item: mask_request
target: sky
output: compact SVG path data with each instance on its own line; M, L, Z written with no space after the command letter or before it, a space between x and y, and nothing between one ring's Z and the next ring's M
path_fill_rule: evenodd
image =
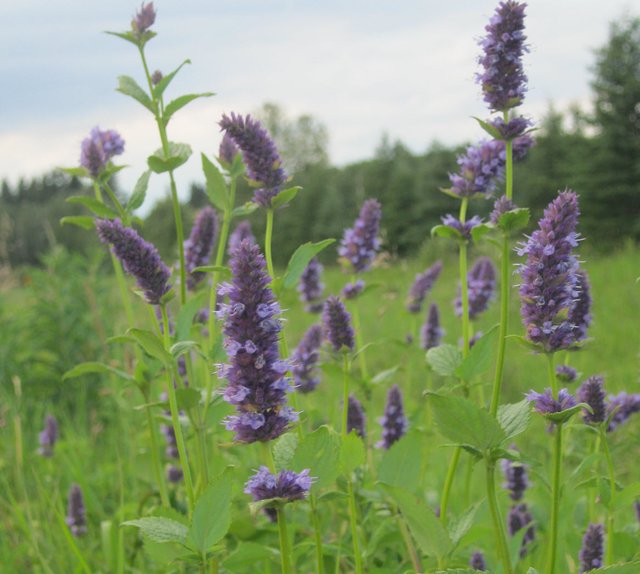
M195 155L176 173L180 196L186 198L191 181L202 181L199 154L215 155L220 138L217 122L224 112L251 113L267 101L279 104L291 116L310 114L328 127L330 161L339 165L371 157L385 133L421 154L435 141L455 145L484 136L471 116L489 116L475 79L480 37L497 4L496 0L212 0L156 0L157 19L153 29L159 34L146 46L150 68L169 72L188 57L193 64L182 69L165 95L166 100L185 93L212 91L215 97L196 101L179 111L168 127L170 140L191 144ZM146 167L146 157L160 146L152 115L134 101L115 91L118 75L129 75L145 83L135 46L102 32L127 30L140 3L128 0L0 0L0 79L0 179L39 176L57 166L77 166L81 141L95 125L118 130L126 140L126 152L117 160L130 166L118 175L121 188L129 191ZM552 101L557 109L565 109L574 103L589 107L594 49L607 42L609 22L626 14L640 15L640 6L629 0L531 0L527 8L526 29L530 51L523 60L530 87L521 111L533 119L542 117ZM167 175L153 176L145 208L168 191Z

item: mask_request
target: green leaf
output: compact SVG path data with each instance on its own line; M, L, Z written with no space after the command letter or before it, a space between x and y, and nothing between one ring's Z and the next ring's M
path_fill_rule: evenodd
M111 219L118 217L118 214L113 210L97 199L93 197L85 196L70 196L65 201L72 204L79 204L85 206L95 214L100 217Z
M295 198L297 193L303 188L299 186L295 186L284 190L279 193L271 200L271 204L273 209L283 207L289 203Z
M135 328L131 328L125 334L131 336L146 353L153 357L158 359L166 364L171 364L172 357L164 348L162 340L154 333L150 331Z
M530 420L531 412L531 403L526 399L514 404L499 405L497 416L498 421L506 436L507 440L519 435L527 429Z
M168 86L176 75L181 69L181 68L187 64L191 64L191 60L187 59L174 70L165 76L160 80L157 85L153 87L154 95L155 93L156 98L160 98Z
M355 469L364 464L365 460L365 447L361 438L353 431L342 440L340 446L340 470L343 475L350 475Z
M190 387L183 387L176 389L176 401L180 410L189 411L194 408L200 403L201 393L197 389Z
M205 176L206 184L206 191L211 203L221 211L226 212L229 207L229 194L226 182L222 174L215 164L212 162L202 152L201 156L202 168Z
M525 574L539 574L538 570L532 567L530 567L527 571L527 573Z
M203 93L183 95L178 97L167 104L164 109L163 116L163 121L165 126L168 124L173 114L185 106L192 101L200 98L213 96L215 94L211 92L207 92Z
M467 382L471 382L473 379L482 374L493 364L493 353L495 349L495 341L498 326L496 325L479 339L476 342L455 372L456 376Z
M231 502L232 468L227 468L221 475L213 480L202 493L198 499L194 508L192 521L188 533L188 540L190 545L201 554L205 553L225 536L231 523Z
M411 492L415 491L418 487L420 482L421 466L423 457L419 455L422 451L423 439L418 432L412 431L396 442L385 452L378 468L377 478L381 482L391 486L402 487Z
M431 508L427 506L424 500L401 488L383 485L383 489L395 500L405 521L406 521L417 544L425 554L439 558L443 558L449 554L453 547L451 539Z
M277 560L278 556L277 551L262 544L251 542L240 542L235 551L226 558L223 562L224 568L233 572L245 572L249 569L253 569L258 562L262 562L266 560Z
M579 403L573 407L564 410L556 413L545 414L544 417L548 420L555 423L562 423L566 422L573 416L578 413L583 409L585 409L592 413L591 407L586 403Z
M291 465L296 470L310 469L310 476L315 477L314 487L325 488L334 482L339 472L339 463L340 441L339 436L331 429L326 426L322 426L313 432L304 436L296 448Z
M287 268L283 277L283 287L288 290L297 284L298 280L312 258L328 246L335 242L335 239L326 239L316 243L308 242L298 247L291 257L288 264Z
M498 220L497 226L507 234L523 229L527 226L530 218L530 213L528 208L519 208L503 213Z
M477 117L473 116L471 117L476 120L482 129L490 135L493 139L500 140L504 140L499 130L491 124Z
M249 201L241 206L234 208L232 212L232 217L244 217L250 215L258 209L258 204L252 201Z
M459 397L438 395L434 393L429 393L428 397L431 402L437 425L442 435L456 444L470 446L483 451L499 446L506 436L500 427L495 419L484 409L478 406L469 400Z
M172 345L170 349L170 352L174 359L176 359L180 356L188 352L193 349L198 349L201 345L195 341L186 340L184 341L180 341Z
M494 228L490 225L485 223L481 223L471 229L471 236L474 243L478 243L481 238L492 230Z
M154 154L147 158L147 163L150 169L156 173L162 173L176 169L187 162L192 152L191 148L188 144L169 142L169 146L168 155L165 156L164 152L161 148L155 151Z
M437 569L436 574L477 574L482 571L479 571L474 569L466 568L456 568L452 569L442 570L438 570Z
M289 468L297 447L298 441L298 434L290 432L281 436L275 443L273 449L273 453L276 470L280 471Z
M588 571L588 574L637 574L640 570L640 561L635 561L624 564L614 565L608 567L591 570Z
M435 226L431 229L431 237L440 237L444 238L453 239L457 241L465 241L464 236L457 230L451 227L442 224Z
M395 376L399 369L401 365L396 365L390 368L379 372L371 379L371 383L375 384L379 384L391 380Z
M464 536L470 529L473 524L475 516L482 502L473 505L462 513L456 520L452 521L448 531L454 547L456 547Z
M126 212L131 213L140 207L141 207L145 199L151 173L148 169L140 176L135 185L132 193L128 200L126 207Z
M65 216L60 219L60 224L62 225L69 224L77 226L88 230L93 229L94 225L94 218L90 216Z
M232 275L230 268L225 266L208 265L206 266L200 266L193 269L192 273L198 272L209 273L217 273L224 278L230 278Z
M129 76L124 75L117 78L119 83L116 91L120 92L136 100L151 112L155 113L152 101L149 96L139 85L134 79Z
M170 542L185 543L188 531L186 526L174 520L161 517L147 517L124 522L120 526L133 526L140 529L146 537L155 542L163 543Z
M178 341L184 341L189 337L194 317L207 301L208 295L206 292L202 292L194 297L189 299L186 304L181 307L176 320L176 337Z
M463 359L461 350L456 346L448 344L445 344L429 349L426 354L426 358L427 362L433 369L437 373L444 376L453 376L461 364Z
M134 377L124 371L99 362L85 362L77 365L62 375L62 380L64 381L70 379L79 377L87 374L106 373L113 374L128 381L133 382L135 381Z
M74 177L91 177L87 169L83 167L61 167L60 170L65 173Z

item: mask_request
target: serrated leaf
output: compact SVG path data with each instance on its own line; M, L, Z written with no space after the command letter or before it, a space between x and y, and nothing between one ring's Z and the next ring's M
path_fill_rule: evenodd
M140 176L135 185L132 193L128 200L126 207L126 212L131 213L143 205L145 198L151 173L148 169Z
M153 357L158 359L166 364L170 364L172 360L171 356L164 348L162 340L154 333L150 331L135 328L131 328L125 333L134 339L143 349L146 352Z
M211 482L199 497L194 508L192 521L189 529L188 538L189 545L202 554L210 550L212 546L221 540L228 532L231 522L231 500L232 470L228 467L222 474Z
M331 429L325 426L321 426L313 432L304 436L295 449L295 453L291 461L291 467L297 471L309 468L311 476L315 478L314 487L324 488L334 483L339 471L339 462L340 440L338 435Z
M377 478L381 482L391 486L401 487L412 493L419 487L420 479L422 458L420 454L422 450L423 439L418 432L411 431L397 441L385 452L378 468Z
M133 98L141 104L151 112L155 113L152 101L149 96L139 85L134 79L129 76L124 75L118 77L118 86L116 91Z
M147 163L152 172L158 173L162 173L176 169L187 162L192 152L191 147L187 144L173 142L169 142L168 154L165 156L163 149L161 148L155 151L154 154L147 158Z
M281 436L275 443L273 447L273 453L276 470L279 471L289 468L298 444L298 434L290 432Z
M443 376L453 376L463 360L462 353L458 347L450 344L443 344L428 350L426 354L426 358L427 362L435 372Z
M160 98L168 86L179 71L187 64L191 64L191 60L187 59L180 64L177 68L162 78L158 83L153 89L156 98Z
M448 555L453 546L448 534L431 508L427 506L423 499L417 497L403 489L382 484L383 489L394 499L416 542L424 554L443 558Z
M364 464L366 450L362 439L353 431L341 440L340 449L340 470L343 475L350 475L355 469Z
M273 209L283 207L289 203L295 198L297 193L303 188L299 186L295 186L284 190L278 193L271 201L271 205Z
M485 223L481 223L471 229L471 236L474 243L478 243L481 238L492 230L494 228L490 225Z
M93 197L85 196L70 196L65 201L72 204L79 204L86 207L99 217L111 219L118 217L118 214L113 210L97 199Z
M88 230L93 229L94 225L94 218L90 216L65 216L60 219L60 224L62 225L69 224L77 226Z
M180 544L184 544L186 540L188 529L186 526L174 520L161 517L146 517L138 519L124 522L120 526L133 526L140 529L144 535L154 542L164 543L169 542L176 542Z
M326 239L316 243L308 242L298 247L291 257L284 275L282 284L285 289L289 289L293 287L297 284L298 280L311 259L328 246L335 242L335 239Z
M454 547L458 545L463 536L468 532L473 524L475 516L482 502L473 505L462 513L457 519L452 521L448 531Z
M124 371L103 363L97 362L85 362L77 365L62 375L62 380L64 381L70 379L79 377L87 374L108 373L112 374L131 382L135 381L134 377Z
M436 422L441 433L444 437L456 444L470 446L480 451L484 451L499 446L505 438L505 434L494 417L487 411L469 400L461 397L445 396L429 392L428 398L431 402Z
M173 115L179 110L191 102L196 99L213 96L215 94L211 92L203 92L205 93L183 95L178 97L167 104L164 109L163 114L163 121L166 126Z
M451 227L442 224L435 226L431 229L431 237L440 237L444 238L453 239L457 241L465 241L465 239L461 233L457 230Z
M472 380L480 375L493 364L493 353L495 349L495 340L498 326L496 325L478 340L475 343L469 352L455 372L458 377L467 382L471 382Z
M215 164L212 162L202 152L201 156L202 168L205 176L206 184L206 192L212 204L220 210L224 212L229 208L229 194L226 182L222 174Z
M506 436L506 440L513 438L527 429L530 420L531 412L531 405L527 398L517 403L504 405L499 405L497 416L498 421Z
M506 233L511 233L525 228L528 224L530 217L530 213L528 208L519 208L503 213L498 220L497 226Z

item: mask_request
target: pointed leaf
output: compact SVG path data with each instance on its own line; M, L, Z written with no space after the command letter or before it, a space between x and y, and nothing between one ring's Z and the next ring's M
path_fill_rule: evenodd
M471 233L472 239L474 243L478 243L481 238L492 230L493 228L492 226L486 223L480 223L480 224L472 228Z
M418 432L412 431L392 445L390 449L385 451L381 462L378 468L378 480L388 485L402 488L413 493L418 487L420 482L421 464L423 459L421 455L424 438Z
M578 413L583 409L585 409L592 413L592 408L586 403L579 403L573 407L559 412L547 414L543 415L546 419L555 423L563 423L569 420L573 416Z
M211 92L206 92L204 93L183 95L178 97L167 104L164 109L163 116L163 120L166 127L171 117L179 110L195 99L212 96L215 94Z
M194 318L198 312L207 302L207 293L203 292L188 300L186 304L181 307L176 320L176 337L178 341L185 341L190 335L191 328Z
M146 517L138 519L124 522L120 526L133 526L139 528L146 537L153 541L162 543L173 542L184 544L188 532L188 528L179 522L171 519L160 517Z
M316 243L308 242L298 247L291 257L288 264L287 269L283 277L283 288L289 289L295 286L307 265L312 258L328 246L335 242L335 239L326 239Z
M66 199L66 202L73 204L79 204L86 207L99 217L111 219L118 217L118 214L113 210L97 199L93 197L85 196L71 196Z
M258 209L258 204L252 201L249 201L241 206L234 208L232 212L232 217L244 217L253 213Z
M94 218L90 216L65 216L60 219L60 224L62 225L69 224L77 226L88 230L93 229L94 225Z
M339 462L340 440L338 435L331 429L326 426L322 426L313 432L304 436L296 448L291 464L292 468L297 471L309 468L311 476L315 478L314 487L319 488L324 488L331 485L335 480L339 471Z
M530 420L531 412L531 405L527 398L517 403L499 406L497 415L498 421L506 436L507 440L512 438L523 432L527 429Z
M433 369L437 373L444 376L453 376L462 362L462 353L458 347L450 344L444 344L428 350L426 354L426 358L427 362Z
M161 148L155 151L154 154L147 158L147 163L150 169L156 173L162 173L176 169L187 162L192 152L191 148L188 144L169 142L169 146L168 155L166 156Z
M483 130L490 135L493 139L500 140L504 140L499 130L491 124L478 118L479 117L472 116L478 123Z
M151 112L154 113L154 109L152 101L149 96L139 85L134 79L129 76L124 75L117 78L119 83L116 90L136 100Z
M340 466L341 474L349 476L356 468L365 463L365 447L361 438L353 431L341 441L340 450Z
M206 181L206 192L212 204L220 210L224 212L229 208L229 194L226 182L222 174L215 164L211 161L202 152L201 156L202 166Z
M465 239L461 233L457 230L451 227L442 224L435 226L431 229L431 237L439 237L453 239L457 241L465 241Z
M70 379L79 377L87 374L108 373L112 374L131 382L135 381L134 377L123 371L106 364L98 362L85 362L77 365L63 374L62 379L64 381Z
M495 341L498 331L498 326L496 325L479 339L476 342L470 350L467 356L456 370L455 374L464 381L470 382L475 378L484 373L493 363L493 355L495 348Z
M131 328L125 334L130 336L150 355L158 359L166 364L170 364L172 360L171 356L164 348L162 340L154 333L150 331L135 328Z
M527 226L530 218L530 213L528 208L519 208L503 213L498 220L497 226L506 233L510 233L515 231L519 231Z
M275 209L281 207L283 207L289 203L295 198L297 194L302 188L300 186L296 186L291 188L286 189L278 193L271 201L272 208Z
M291 432L283 435L275 442L273 449L274 460L277 472L289 468L297 447L298 441L298 434Z
M143 205L145 198L151 173L148 169L139 178L136 183L133 191L127 202L126 209L127 213L131 213Z
M156 98L160 98L168 86L176 75L181 69L181 68L187 64L191 64L191 60L187 59L180 64L177 68L162 78L158 84L153 88Z

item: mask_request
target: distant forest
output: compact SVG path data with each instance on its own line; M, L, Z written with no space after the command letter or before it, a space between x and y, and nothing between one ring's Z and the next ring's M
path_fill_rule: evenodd
M517 203L531 208L534 223L557 189L571 188L580 194L582 215L580 229L591 245L606 248L627 239L640 240L640 19L627 17L610 25L609 41L595 53L592 84L594 107L592 111L574 109L560 113L550 107L544 118L536 118L535 146L524 160L516 165L514 189ZM294 176L292 184L304 187L291 206L277 214L274 254L283 262L300 243L341 236L344 228L351 224L364 198L377 197L383 205L382 227L385 250L402 258L417 253L429 237L430 228L438 223L441 216L456 209L456 202L438 190L448 186L448 173L457 170L456 157L466 146L453 149L434 143L425 154L414 154L401 143L382 138L374 158L339 168L331 166L327 157L327 129L307 115L289 121L277 105L267 103L258 113L280 146L287 167ZM15 267L27 264L38 264L42 255L57 243L71 250L87 251L98 243L91 232L59 223L62 216L82 213L82 207L64 202L68 196L94 193L80 181L58 172L30 181L21 181L14 187L3 181L0 196L0 265ZM157 245L167 262L176 256L175 225L169 198L156 204L141 227L143 237ZM183 207L188 231L195 212L209 201L200 184L194 183L189 201ZM258 211L250 218L257 237L263 233L263 219ZM486 215L493 202L480 199L471 210ZM250 200L251 193L247 185L239 189L239 201Z

